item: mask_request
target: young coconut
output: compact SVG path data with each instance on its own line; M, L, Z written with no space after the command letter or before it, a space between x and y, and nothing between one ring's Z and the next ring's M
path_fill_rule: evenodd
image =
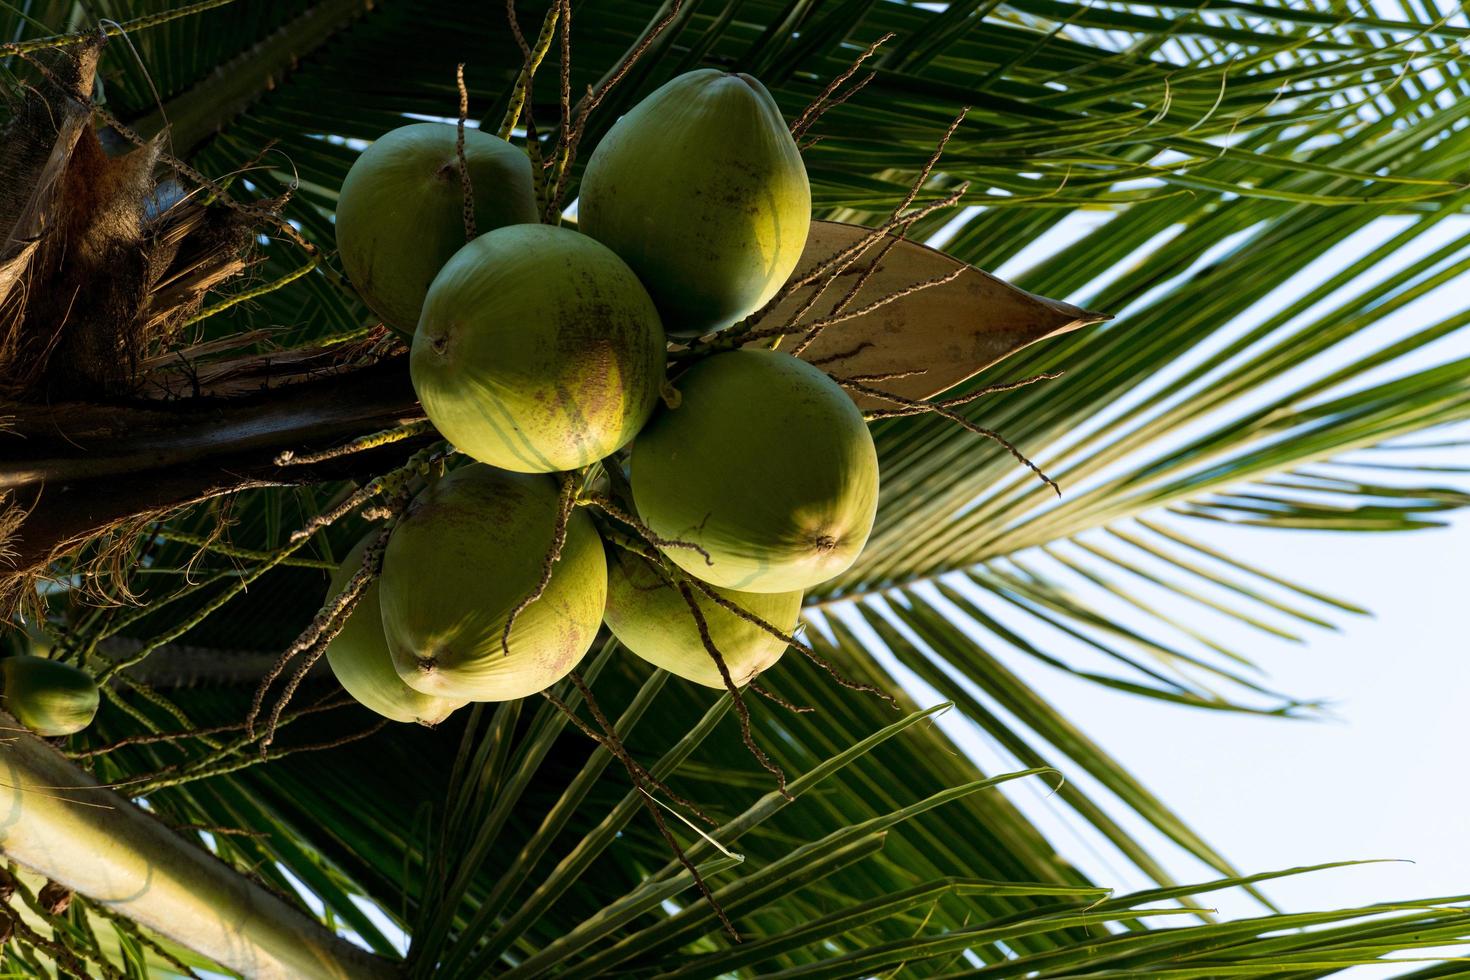
M460 450L485 463L516 472L555 472L580 468L621 448L635 436L655 407L664 375L665 337L654 305L629 268L605 246L570 229L526 224L493 231L464 246L445 266L431 287L409 359L412 379L426 414L440 432Z
M384 632L394 665L406 684L420 692L457 700L502 701L528 696L561 679L577 665L594 641L605 607L607 572L602 543L588 514L574 507L567 518L565 542L543 593L516 615L506 649L502 645L507 620L538 587L554 542L562 500L555 482L547 476L515 474L471 463L450 472L418 496L395 528L385 551L379 594Z
M638 516L659 537L700 546L709 557L687 547L665 547L667 557L691 574L715 586L747 592L780 593L807 589L845 571L861 552L873 527L878 497L878 464L874 444L860 411L838 385L817 368L782 352L746 349L715 355L697 363L674 382L683 397L678 408L661 410L640 435L631 454L631 483Z
M379 584L375 579L364 591L337 636L327 645L326 656L332 671L349 695L369 709L392 720L434 726L463 704L463 700L444 699L417 691L407 686L398 675L384 637L379 600ZM339 595L361 566L363 553L374 535L370 533L350 551L331 581L327 596Z
M804 164L779 108L760 82L748 75L703 69L680 75L656 90L613 125L589 160L579 189L578 220L581 230L612 248L637 274L652 295L671 336L691 336L726 327L759 308L787 281L798 261L807 238L811 215L810 191Z
M706 648L693 614L681 593L665 579L649 560L624 548L609 548L608 562L609 574L605 621L613 634L629 651L656 666L698 684L724 691L725 684L714 660ZM781 657L788 645L760 627L737 616L696 589L690 590L704 620L711 640L737 687L747 684ZM802 591L769 594L745 593L715 587L717 594L788 635L796 628L802 602Z
M342 185L336 210L336 238L344 270L361 296L388 325L404 333L414 333L426 292L445 262L464 244L463 191L457 152L457 126L440 123L420 123L397 128L372 143L354 163ZM492 134L466 129L464 151L473 190L476 227L480 234L507 225L537 222L538 218L529 160L524 153Z
M50 737L69 735L83 730L91 723L99 707L100 689L91 675L72 665L31 655L19 655L0 660L0 671L3 675L3 707L20 722L40 735Z

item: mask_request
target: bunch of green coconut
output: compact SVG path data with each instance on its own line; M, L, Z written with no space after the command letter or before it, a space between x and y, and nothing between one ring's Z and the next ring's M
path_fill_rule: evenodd
M789 280L810 226L810 191L802 159L775 102L757 79L710 69L674 78L619 120L591 155L579 190L577 228L540 223L528 155L492 134L466 130L462 149L478 235L467 242L456 126L430 123L404 126L375 141L354 164L340 191L336 231L343 267L367 303L389 326L412 335L411 376L428 419L467 461L425 486L398 519L382 553L381 571L326 651L335 674L354 698L389 718L433 724L466 702L516 699L542 691L575 669L604 623L631 653L695 683L718 688L744 685L782 656L798 618L804 591L848 569L864 547L874 520L879 485L875 448L859 409L825 372L776 349L739 349L669 364L668 339L690 340L727 328L762 307ZM343 563L329 594L337 595L360 567L366 538Z

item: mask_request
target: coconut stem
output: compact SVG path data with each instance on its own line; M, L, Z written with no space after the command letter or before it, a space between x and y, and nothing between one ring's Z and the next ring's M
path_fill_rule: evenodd
M535 588L520 600L507 618L501 637L502 654L507 657L510 651L509 644L511 633L515 622L521 613L544 594L551 580L555 563L560 560L566 542L570 517L575 504L576 474L569 472L560 474L561 486L552 543L545 555L540 578Z
M541 694L566 715L585 733L601 744L623 764L645 807L651 815L660 834L679 862L690 874L694 882L721 922L725 932L736 943L742 939L698 870L670 831L654 799L645 787L645 781L662 788L665 793L670 792L629 754L615 730L592 695L591 689L575 671L568 676L579 690L598 723L607 735L600 736L578 717L572 709L548 690ZM687 801L670 793L670 797L689 807L712 826L716 823Z
M788 800L793 799L787 788L784 770L766 755L756 742L752 734L749 711L738 688L735 684L722 655L713 641L705 618L697 603L687 582L680 581L677 586L693 618L705 649L713 661L734 704L744 744L760 765L776 777L780 794Z
M321 528L329 526L380 495L402 493L411 479L417 475L427 476L437 468L442 466L443 461L453 450L436 443L417 452L399 468L371 480L339 504L324 513L312 518L301 528L291 534L290 541L294 544L304 541ZM381 517L382 511L375 509L374 514Z

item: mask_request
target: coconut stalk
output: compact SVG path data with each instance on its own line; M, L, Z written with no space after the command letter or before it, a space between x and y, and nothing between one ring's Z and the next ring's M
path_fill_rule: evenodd
M12 860L244 976L266 980L373 980L398 976L397 965L354 946L95 781L38 738L24 735L7 740L0 754L0 796L6 816L0 831L0 849ZM0 726L9 732L22 730L8 714L0 713Z

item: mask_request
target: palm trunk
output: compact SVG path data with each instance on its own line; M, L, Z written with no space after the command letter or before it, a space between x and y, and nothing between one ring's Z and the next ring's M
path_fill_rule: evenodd
M41 569L70 545L125 520L254 486L301 484L374 472L423 442L406 442L313 466L276 466L275 457L283 450L319 449L422 417L402 360L396 358L365 368L312 380L298 380L248 396L123 405L81 404L0 406L9 417L0 430L0 498L29 511L0 555L0 573L24 574Z
M0 751L0 796L5 816L0 825L0 847L8 857L245 976L270 980L385 980L399 975L399 966L350 944L117 795L101 787L45 743L28 735L9 740ZM0 726L15 732L20 726L7 715L0 714Z

